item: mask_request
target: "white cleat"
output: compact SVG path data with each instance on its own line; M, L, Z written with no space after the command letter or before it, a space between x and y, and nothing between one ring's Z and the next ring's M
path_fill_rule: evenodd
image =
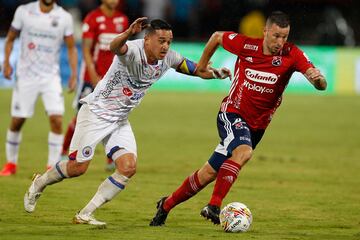
M26 212L31 213L35 210L35 207L38 199L41 195L42 192L36 192L35 190L35 186L34 184L35 180L41 176L40 174L34 174L32 180L32 182L28 190L25 194L24 199L24 207Z
M104 222L99 221L95 219L93 215L85 214L80 214L80 212L79 212L74 216L73 221L73 223L76 224L87 224L95 226L99 228L106 228L106 223Z

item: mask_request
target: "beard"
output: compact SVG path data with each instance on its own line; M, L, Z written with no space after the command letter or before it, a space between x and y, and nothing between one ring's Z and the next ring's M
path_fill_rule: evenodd
M42 3L47 6L50 6L55 3L56 0L41 0Z

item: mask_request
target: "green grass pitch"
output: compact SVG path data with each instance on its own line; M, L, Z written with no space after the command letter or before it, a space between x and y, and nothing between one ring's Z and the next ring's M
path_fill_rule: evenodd
M200 217L199 212L209 199L212 191L212 184L190 200L174 209L169 216L165 227L153 228L147 226L154 213L156 201L162 196L170 193L182 182L184 178L206 161L217 144L216 115L224 93L195 93L151 91L140 106L132 113L130 119L138 143L138 171L125 191L121 192L113 201L105 205L96 212L96 217L108 223L107 229L100 230L84 225L72 225L71 220L75 213L85 205L94 194L98 186L109 174L104 171L104 150L100 145L88 171L84 176L48 187L39 200L36 211L28 215L23 208L23 196L30 183L33 172L43 172L46 167L48 122L42 104L38 104L33 118L28 120L23 129L23 141L20 149L19 168L16 176L0 178L0 240L35 239L130 239L164 239L168 240L179 239L307 239L312 240L327 239L360 239L360 96L287 95L255 152L253 158L241 171L239 177L224 202L239 201L245 203L252 211L254 220L249 232L237 234L224 233L219 226L214 226ZM0 90L0 163L5 163L5 137L10 118L9 112L11 90ZM71 108L72 95L65 94L67 110L63 128L73 115Z

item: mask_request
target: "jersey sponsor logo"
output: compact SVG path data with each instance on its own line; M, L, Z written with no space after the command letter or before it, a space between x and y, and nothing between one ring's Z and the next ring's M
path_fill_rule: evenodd
M252 63L253 62L253 58L251 57L246 57L245 60Z
M136 101L142 98L143 96L144 98L145 93L143 92L139 92L141 93L134 93L132 97L129 99Z
M231 41L232 40L239 34L235 33L230 34L228 37Z
M258 50L258 46L256 45L249 44L245 44L244 47L244 49L247 49L257 51Z
M279 56L274 56L272 61L272 65L275 66L280 66L282 63L282 58Z
M105 21L105 17L104 16L100 16L96 18L96 22L100 23L98 22L104 22Z
M248 68L245 69L245 74L246 78L255 82L263 83L268 84L274 84L277 82L278 78L275 74L267 72L259 71Z
M114 74L114 77L107 82L105 87L104 91L101 91L101 95L106 98L107 97L110 95L115 86L121 82L121 73L122 72L118 71Z
M111 33L103 33L99 35L98 40L99 41L99 45L98 45L100 50L109 51L110 49L110 44L113 39L117 36L117 34Z
M113 19L113 23L115 24L119 23L123 23L124 21L124 17L117 17Z
M272 93L275 91L271 88L268 88L264 86L256 85L256 83L251 83L245 80L245 82L243 84L247 89L259 92L262 94L265 93Z

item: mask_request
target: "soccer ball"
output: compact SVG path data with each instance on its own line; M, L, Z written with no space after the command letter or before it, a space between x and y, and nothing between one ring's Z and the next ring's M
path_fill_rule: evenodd
M245 204L237 202L232 202L227 205L221 210L220 215L220 221L221 225L225 232L245 232L249 229L252 222L252 215L249 209Z

